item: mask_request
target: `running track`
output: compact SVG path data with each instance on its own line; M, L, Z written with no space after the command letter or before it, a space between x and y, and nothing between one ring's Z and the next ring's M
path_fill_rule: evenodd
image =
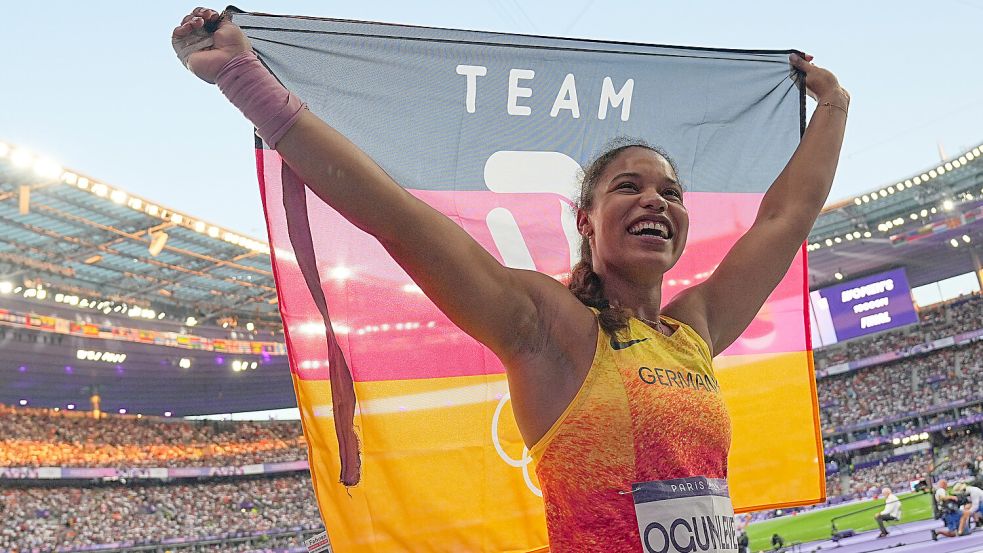
M878 530L861 533L855 536L841 540L837 543L830 540L814 541L785 549L793 553L812 553L820 551L838 553L865 553L879 551L887 551L891 553L972 553L983 552L983 529L977 529L969 535L952 538L939 536L938 541L931 541L930 530L943 528L942 523L939 519L887 526L890 534L887 538L877 539Z

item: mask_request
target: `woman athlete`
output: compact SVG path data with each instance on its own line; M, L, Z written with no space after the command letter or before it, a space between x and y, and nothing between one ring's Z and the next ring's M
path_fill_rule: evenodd
M404 190L362 150L307 110L260 65L242 31L215 11L197 7L173 32L172 41L182 62L201 79L218 85L257 127L260 135L319 197L356 226L375 237L427 295L457 326L492 350L504 364L517 425L534 458L544 496L551 551L639 551L641 537L632 496L645 483L701 476L718 482L726 479L731 426L710 361L740 336L788 270L828 196L839 157L850 98L832 73L810 63L811 57L790 56L790 64L804 74L807 91L819 104L794 155L764 196L752 227L732 248L712 275L662 306L662 280L684 252L689 222L683 189L670 159L655 147L629 142L604 154L586 168L577 213L577 227L584 240L569 288L538 272L505 268L454 222Z

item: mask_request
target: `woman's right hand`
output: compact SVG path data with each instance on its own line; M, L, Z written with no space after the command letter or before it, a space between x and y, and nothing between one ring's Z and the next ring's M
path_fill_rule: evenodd
M214 10L199 7L183 18L181 25L175 28L172 34L172 45L181 62L197 76L208 83L214 83L219 72L226 63L238 54L252 50L249 40L237 26ZM213 32L209 32L206 27L218 26Z

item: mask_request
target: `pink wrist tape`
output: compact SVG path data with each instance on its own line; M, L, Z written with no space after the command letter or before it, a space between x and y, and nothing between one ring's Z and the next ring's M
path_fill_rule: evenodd
M252 50L237 55L224 65L217 75L216 82L222 92L256 127L256 133L270 146L274 148L279 141L297 120L305 106L296 95L290 92L265 68Z

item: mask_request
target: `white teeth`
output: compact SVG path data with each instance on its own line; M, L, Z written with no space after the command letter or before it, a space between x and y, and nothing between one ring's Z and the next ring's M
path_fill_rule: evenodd
M629 227L628 232L636 235L642 232L643 230L648 229L657 231L662 237L667 238L669 237L669 228L665 223L653 221L641 221Z

